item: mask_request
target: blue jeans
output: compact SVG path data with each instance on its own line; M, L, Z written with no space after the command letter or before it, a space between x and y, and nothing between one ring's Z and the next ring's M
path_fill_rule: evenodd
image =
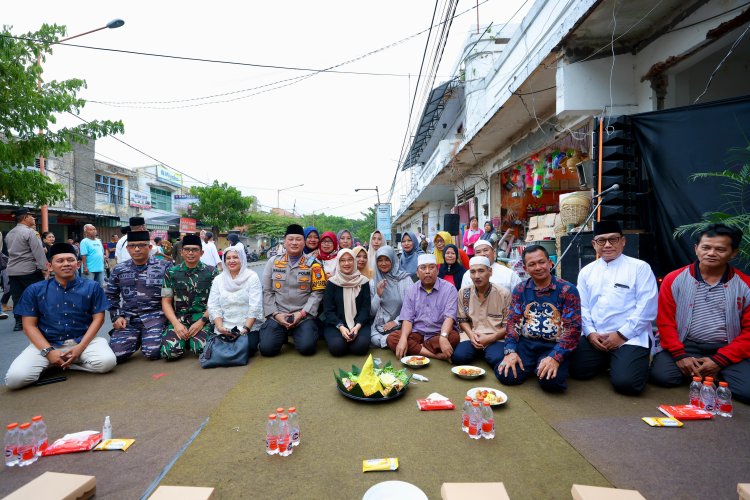
M99 271L101 272L93 272L83 273L85 274L83 276L87 279L98 282L103 288L104 284L104 281L105 275L104 271Z
M504 341L498 341L490 344L484 350L475 348L469 340L461 341L455 348L451 360L452 364L457 365L463 365L470 364L478 357L483 357L493 371L502 360L504 356Z
M521 370L516 364L516 376L514 376L512 370L508 370L507 376L495 370L495 374L499 381L504 385L521 385L532 373L536 376L538 364L545 358L550 355L555 344L550 342L530 339L525 337L521 337L517 345L516 351L525 369ZM550 392L561 392L567 389L566 381L570 362L567 356L558 368L556 376L551 379L538 379L540 387L544 390Z

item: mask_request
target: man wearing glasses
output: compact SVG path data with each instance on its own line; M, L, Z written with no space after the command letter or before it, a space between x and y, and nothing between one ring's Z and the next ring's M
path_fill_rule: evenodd
M47 259L41 239L35 230L35 218L28 208L21 207L13 213L18 225L8 232L5 240L8 250L8 262L6 271L9 279L9 284L14 307L18 304L24 291L32 284L45 279L48 275L47 266ZM14 331L22 331L21 316L16 314Z
M570 372L572 378L587 379L602 371L610 370L610 380L615 391L627 395L636 395L642 392L648 380L650 347L652 335L652 321L656 320L658 291L654 275L647 262L624 255L625 239L618 221L603 221L595 223L593 245L600 258L584 267L579 274L577 286L581 297L582 327L582 337L577 348L572 354Z
M183 260L182 264L170 268L165 275L161 296L162 308L169 323L162 334L161 349L161 357L171 360L176 360L183 356L186 348L198 356L203 350L208 336L212 331L207 311L207 304L213 279L220 273L216 268L206 265L200 261L203 251L200 236L189 234L182 239L181 253Z
M170 265L168 261L149 257L151 247L148 231L131 231L128 235L125 247L131 258L115 267L112 271L106 287L106 294L110 305L109 310L113 326L110 345L119 363L125 360L140 348L143 355L150 360L160 359L161 355L161 337L165 327L166 321L161 302L161 292L165 273Z

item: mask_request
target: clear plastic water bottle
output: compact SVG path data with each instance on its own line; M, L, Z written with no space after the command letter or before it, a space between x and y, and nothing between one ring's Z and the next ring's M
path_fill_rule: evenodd
M287 412L288 414L288 423L290 428L291 440L291 446L298 446L300 443L300 424L299 415L297 411L296 407L290 407Z
M715 403L716 395L715 391L712 386L712 383L707 380L703 384L700 394L700 407L706 411L711 413L715 413Z
M475 401L472 404L472 408L470 413L468 434L471 439L481 439L481 425L482 419L480 410L479 406L479 402Z
M717 390L717 386L714 382L714 378L712 377L706 377L705 380L706 381L710 382L714 392Z
M110 416L105 416L105 418L102 431L102 440L107 440L112 439L112 427L111 423Z
M19 459L18 453L19 439L20 437L19 432L18 423L11 423L6 426L5 443L5 465L8 467L12 467L18 465Z
M276 409L277 420L280 421L281 418L284 414L284 408L280 407Z
M486 439L493 439L495 435L494 417L492 408L489 402L485 401L481 409L482 422L481 427L481 436Z
M268 417L268 421L266 427L266 453L269 455L279 454L278 445L279 425L276 414L270 414Z
M469 423L470 415L472 408L472 399L470 396L466 396L462 408L462 431L468 433L469 427Z
M732 395L727 382L720 382L719 387L716 392L716 414L723 417L732 417L733 408L732 401Z
M48 434L46 424L45 424L41 415L32 417L32 423L31 428L34 434L37 444L37 456L41 456L43 451L47 448L48 444Z
M696 407L700 407L700 392L702 385L701 381L701 377L695 376L692 381L690 385L689 392L689 404Z
M33 432L31 429L31 424L28 421L20 426L20 441L18 449L18 455L19 459L18 466L27 466L33 464L38 458L36 454L36 440Z
M291 455L293 451L293 447L291 444L291 438L289 426L288 421L288 415L282 415L279 425L278 444L278 452L280 456L287 456Z

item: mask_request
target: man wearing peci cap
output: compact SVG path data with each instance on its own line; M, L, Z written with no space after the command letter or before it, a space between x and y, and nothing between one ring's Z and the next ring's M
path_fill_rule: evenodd
M166 321L161 302L161 293L165 274L170 265L169 261L150 257L149 233L145 231L133 231L128 233L126 248L132 259L115 266L106 285L106 294L110 305L109 310L113 328L111 335L111 347L117 357L118 363L126 359L140 348L142 354L148 359L152 360L161 358L161 337L165 327Z
M388 334L387 343L390 349L394 351L399 358L409 355L417 355L446 360L450 359L459 340L459 335L455 330L457 295L457 291L454 285L438 277L438 269L435 256L431 254L423 254L418 256L417 275L419 280L412 285L405 296L399 317L402 322L402 329Z
M104 312L107 308L107 300L99 283L78 277L79 263L73 246L67 243L55 243L49 250L49 269L55 274L53 279L37 282L26 288L14 311L23 317L23 329L31 344L13 361L7 372L5 382L8 388L17 389L33 383L38 380L42 372L51 365L66 369L82 370L94 373L106 373L116 365L116 359L105 338L96 336L104 321Z
M207 309L208 298L213 280L220 273L214 268L199 261L203 252L201 238L193 234L183 237L181 250L183 262L178 266L171 267L165 275L161 296L162 308L169 324L162 334L161 347L161 357L171 360L182 358L187 348L198 356L203 350L208 336L212 331Z
M326 276L321 263L317 259L307 262L303 255L305 241L303 228L297 224L292 224L287 227L283 243L285 252L267 263L262 277L264 314L267 318L260 331L259 351L264 356L277 356L291 333L296 350L305 356L315 354L319 335L317 317L326 286Z
M502 264L495 262L495 254L493 246L490 241L480 239L473 244L475 255L486 257L491 263L491 269L490 282L505 287L511 293L522 281L518 274ZM469 272L465 272L462 279L461 288L471 287L472 283L472 279Z
M5 241L8 252L8 262L6 270L9 280L10 290L14 306L18 304L25 289L32 284L45 279L48 273L47 264L47 259L41 239L35 229L35 217L28 208L22 207L13 212L17 225L8 232ZM13 331L22 331L21 314L14 312L16 323Z
M579 273L577 287L581 298L582 336L576 350L571 354L570 376L577 379L590 379L599 372L609 370L610 380L615 391L627 395L636 395L642 392L648 381L652 331L652 322L656 319L658 294L655 276L647 263L623 254L626 241L619 223L615 221L601 221L595 223L592 244L601 258L585 266Z
M504 342L511 298L511 292L505 287L492 282L493 269L488 258L484 256L476 255L470 259L470 269L466 274L471 276L472 286L462 287L458 294L457 320L461 330L459 343L456 347L451 358L452 363L456 365L471 364L476 357L483 356L494 372L504 356Z

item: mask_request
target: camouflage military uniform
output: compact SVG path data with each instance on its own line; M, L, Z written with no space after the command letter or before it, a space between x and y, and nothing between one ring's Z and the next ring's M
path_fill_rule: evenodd
M110 345L119 362L130 356L140 347L142 354L149 359L160 359L161 337L166 321L161 305L161 290L165 273L170 263L150 257L145 265L139 267L131 260L116 265L110 275L105 291L110 304L109 311L113 324L118 317L124 317L127 323L125 329L112 331Z
M206 311L209 293L213 280L219 273L217 269L199 262L195 268L189 268L184 262L178 266L170 267L165 276L162 297L173 297L173 306L177 319L188 328L195 322L201 319ZM169 360L180 358L184 353L186 347L198 356L204 348L208 336L212 331L211 323L206 323L196 335L186 340L180 339L174 331L173 325L168 324L162 335L161 348L161 356Z

